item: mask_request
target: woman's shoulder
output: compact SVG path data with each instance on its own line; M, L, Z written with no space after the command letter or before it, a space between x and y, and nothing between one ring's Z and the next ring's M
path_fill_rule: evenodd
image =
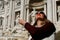
M48 20L44 21L47 23L45 24L54 24L50 21Z

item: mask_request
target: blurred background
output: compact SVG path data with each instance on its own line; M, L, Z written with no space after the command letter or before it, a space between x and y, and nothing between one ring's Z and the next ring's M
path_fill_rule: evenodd
M0 40L28 40L30 35L26 29L21 25L18 23L18 19L21 18L28 22L32 24L34 23L35 17L34 17L36 12L41 11L43 11L49 20L54 23L54 24L56 28L55 37L54 35L54 40L60 40L60 0L0 0Z

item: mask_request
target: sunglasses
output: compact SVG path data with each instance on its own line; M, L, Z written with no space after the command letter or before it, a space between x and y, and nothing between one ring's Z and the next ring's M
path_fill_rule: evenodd
M38 17L42 15L40 14L36 14Z

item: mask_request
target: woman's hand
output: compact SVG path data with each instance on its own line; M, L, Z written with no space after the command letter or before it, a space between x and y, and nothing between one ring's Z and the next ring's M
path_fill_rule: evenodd
M19 19L19 23L23 25L25 25L26 21L22 20L24 19Z

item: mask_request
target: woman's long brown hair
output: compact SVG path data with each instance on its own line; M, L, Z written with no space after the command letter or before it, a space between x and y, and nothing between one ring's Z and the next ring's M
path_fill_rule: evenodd
M39 13L44 15L44 18L38 18L33 25L33 26L37 25L37 21L40 20L41 21L45 21L46 24L46 22L50 22L47 18L47 17L44 12L41 12ZM36 14L37 14L37 13L36 12Z

